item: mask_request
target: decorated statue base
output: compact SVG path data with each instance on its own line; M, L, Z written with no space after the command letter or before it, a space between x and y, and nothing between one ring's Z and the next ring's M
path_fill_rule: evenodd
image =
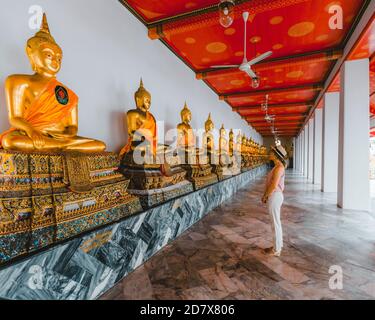
M134 163L134 160L132 152L128 152L121 160L120 171L126 178L130 180L129 189L129 193L135 195L139 198L143 208L147 209L151 207L162 203L176 197L192 192L193 188L192 184L186 180L186 172L178 163L178 158L176 162L163 165L159 164L144 164L142 165Z
M216 174L212 172L213 168L209 163L207 156L203 156L202 151L196 148L195 152L182 150L179 151L180 157L184 156L184 160L183 162L188 164L182 164L181 167L187 172L186 176L188 180L192 182L194 186L194 190L199 190L213 184L219 182ZM196 163L192 163L194 159Z
M138 197L128 194L127 189L130 182L117 171L119 163L115 154L109 153L84 154L80 153L37 153L13 152L0 150L0 264L14 258L70 238L89 230L113 222L142 210ZM121 210L116 210L116 214L112 214L110 210L121 206Z

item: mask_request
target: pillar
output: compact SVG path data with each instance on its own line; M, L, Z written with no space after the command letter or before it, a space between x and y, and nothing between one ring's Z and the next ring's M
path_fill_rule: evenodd
M336 93L326 93L324 96L323 121L322 152L322 169L321 186L323 192L337 192L338 152L339 112L340 94L335 92Z
M314 184L319 185L321 184L322 160L322 119L323 113L322 109L316 109L315 111L314 122L314 154L313 167L314 165L313 182Z
M308 180L312 181L313 179L313 155L314 155L313 151L314 135L313 137L314 129L314 120L312 117L309 121L308 126L308 171L307 176Z
M307 177L308 177L308 125L306 125L304 131L304 176Z
M293 147L293 169L296 170L296 140L298 139L294 138L292 139Z
M369 122L369 94L370 90L369 77L369 59L363 59L345 62L341 70L341 88L339 118L339 139L338 184L338 206L345 209L370 211L369 163L369 131L370 127Z

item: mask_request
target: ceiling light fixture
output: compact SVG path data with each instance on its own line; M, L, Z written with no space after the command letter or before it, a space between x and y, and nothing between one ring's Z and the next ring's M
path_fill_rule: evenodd
M220 23L223 27L227 28L232 25L232 24L234 20L234 8L235 4L233 0L220 0L219 8L220 16Z
M256 89L260 86L260 82L258 77L254 77L256 78L252 78L252 86L255 90Z

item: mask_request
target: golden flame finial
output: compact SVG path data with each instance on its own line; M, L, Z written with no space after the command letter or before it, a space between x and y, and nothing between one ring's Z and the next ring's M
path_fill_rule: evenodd
M46 13L43 13L42 24L41 22L40 32L42 32L50 34L50 31L47 19Z
M40 29L36 34L27 41L27 50L30 50L34 48L38 48L42 45L40 44L46 43L56 45L59 47L55 40L52 36L48 25L46 13L43 13L43 17ZM27 51L28 55L30 52Z

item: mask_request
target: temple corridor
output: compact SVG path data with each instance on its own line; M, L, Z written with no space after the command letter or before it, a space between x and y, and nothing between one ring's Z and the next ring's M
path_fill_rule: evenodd
M375 270L375 215L370 213L337 209L335 194L324 194L300 175L289 170L286 182L285 200L282 213L282 219L284 231L284 251L280 258L266 256L261 250L271 245L270 221L265 206L260 203L263 186L262 178L253 189L240 191L229 201L219 207L123 280L101 298L104 299L306 299L375 299L375 280L373 274ZM343 289L333 290L329 289L329 280L332 275L328 271L333 265L343 269Z

